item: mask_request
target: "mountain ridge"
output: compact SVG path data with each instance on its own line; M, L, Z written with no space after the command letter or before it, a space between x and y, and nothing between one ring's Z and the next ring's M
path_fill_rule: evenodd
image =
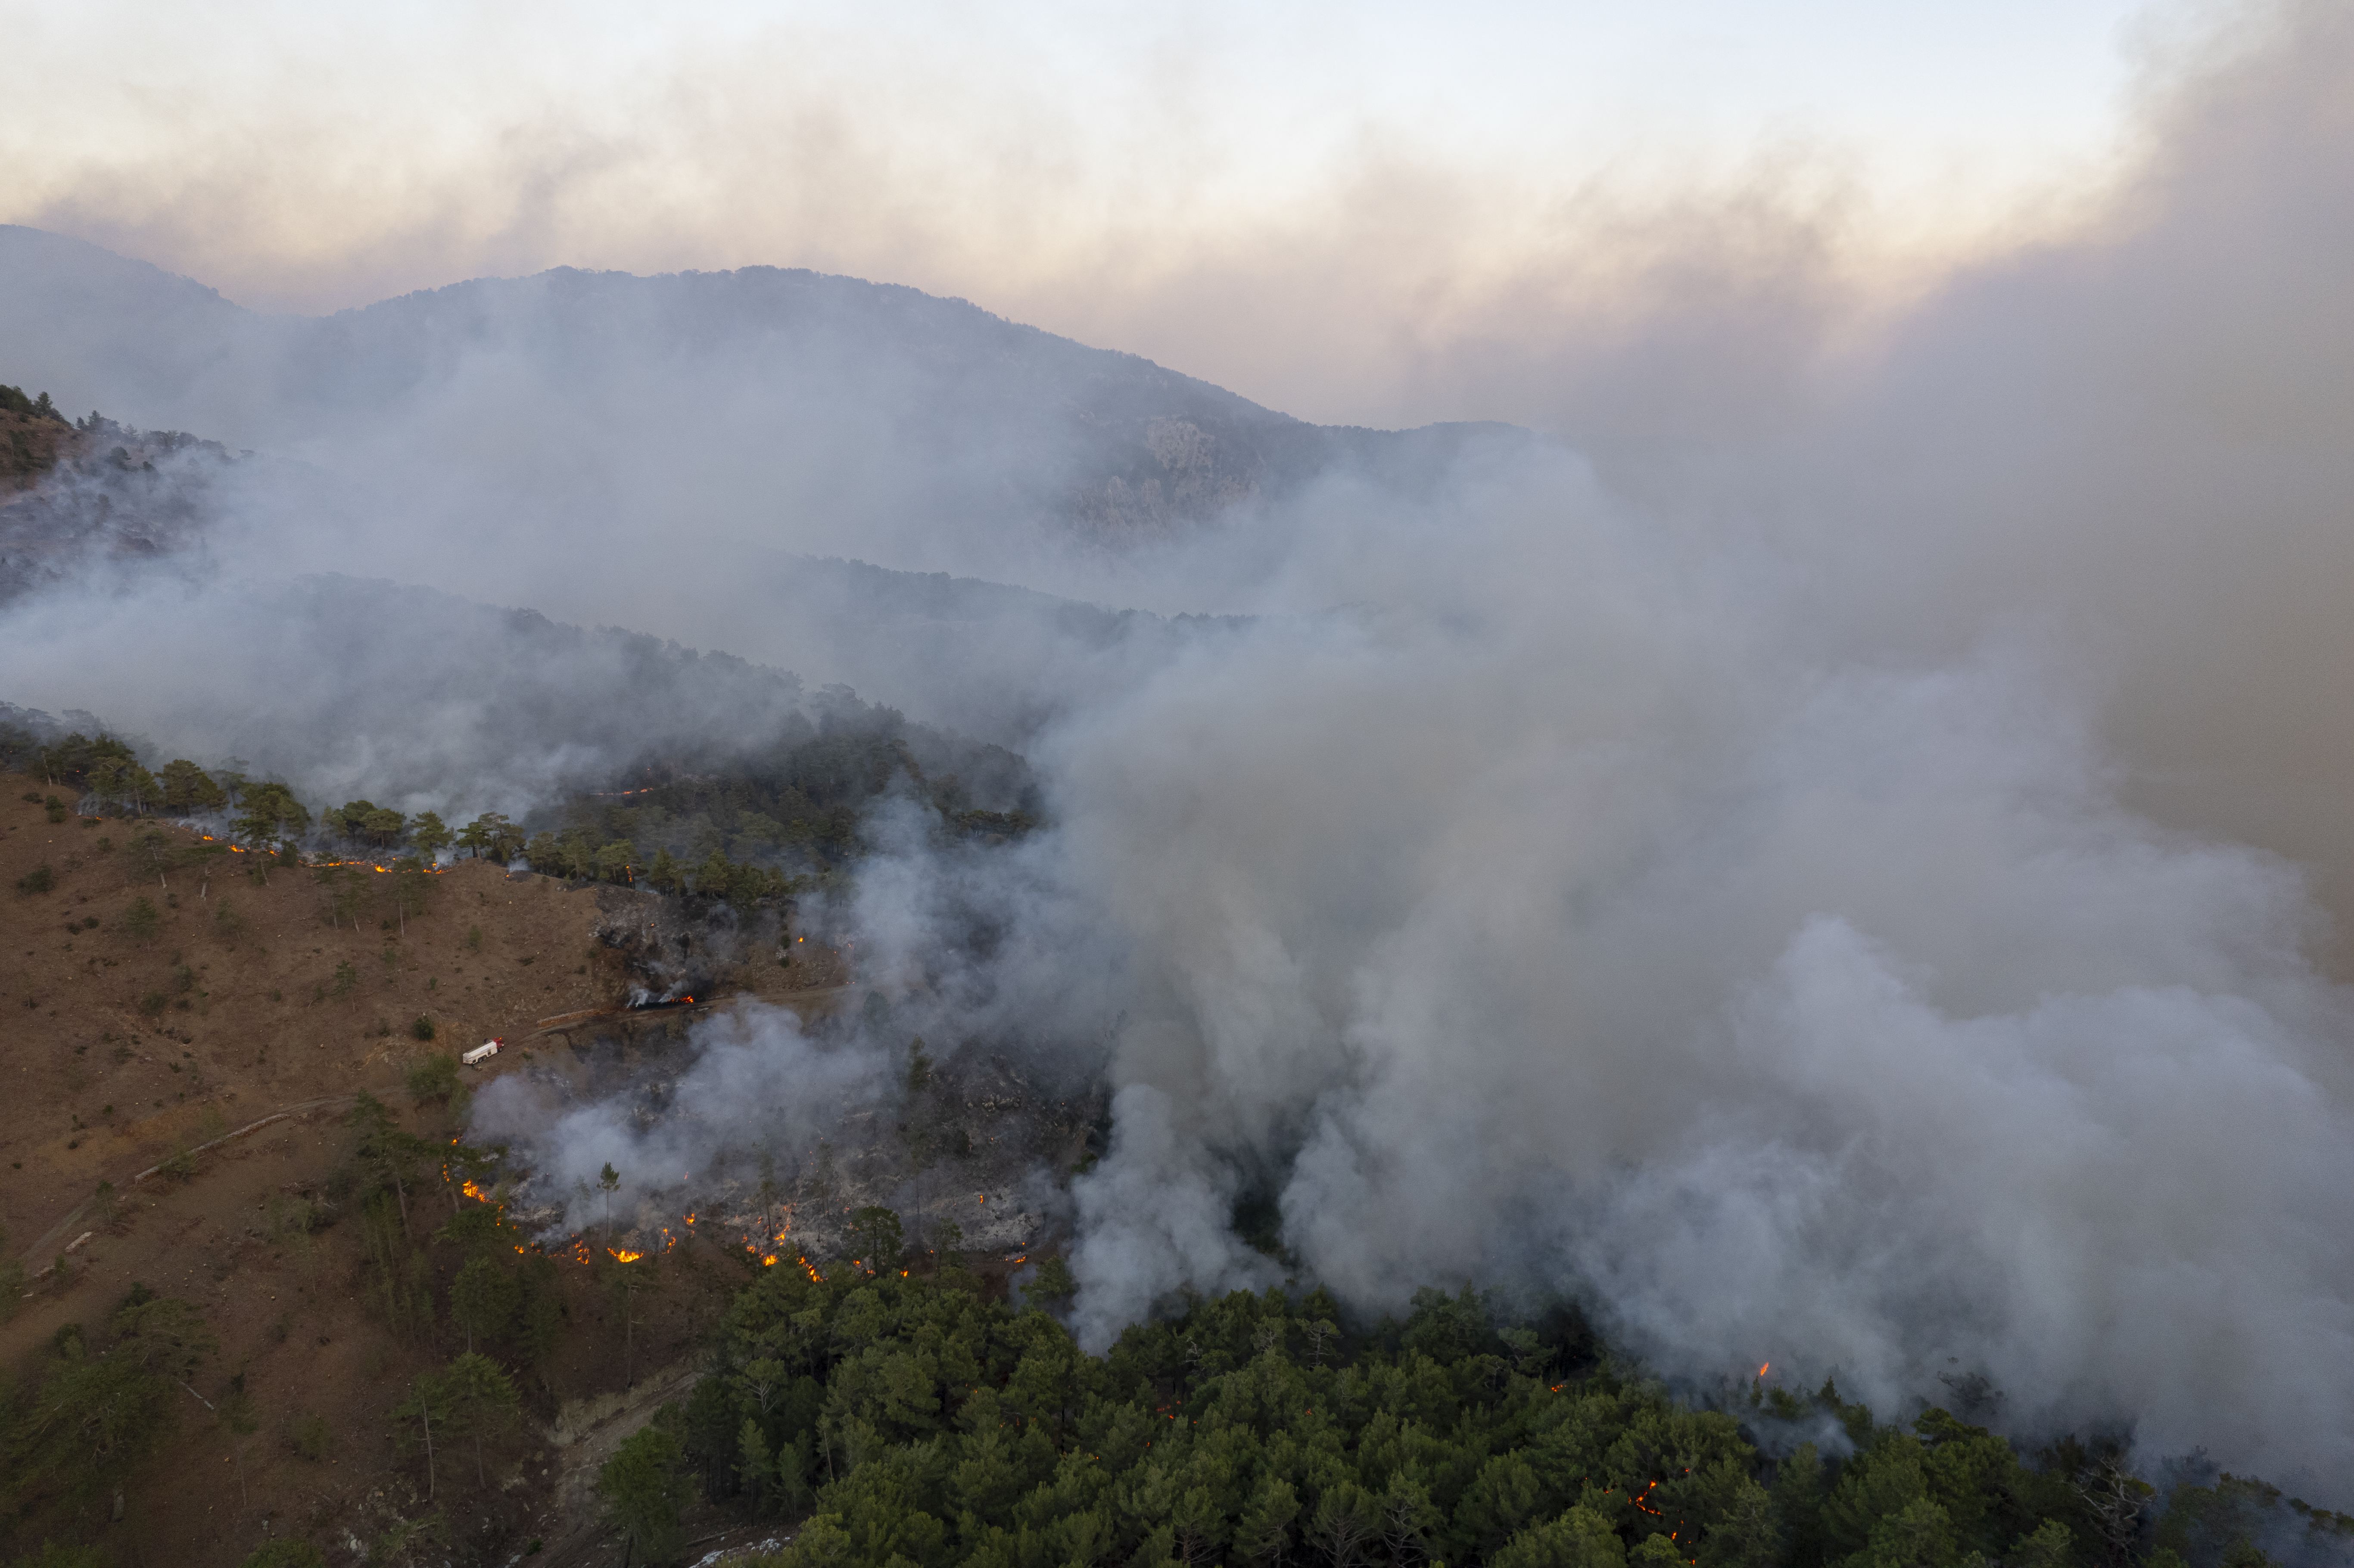
M588 423L608 415L620 388L641 389L663 437L719 428L770 447L822 496L888 494L900 508L989 519L1044 518L1094 542L1119 547L1168 536L1255 503L1281 501L1330 471L1355 471L1387 488L1417 489L1474 441L1534 439L1512 426L1466 421L1394 430L1313 424L1130 353L1093 346L909 286L774 266L645 275L566 267L522 277L473 279L314 317L251 312L196 281L48 231L0 225L0 337L12 343L13 372L57 388L64 407L101 406L137 423L204 429L241 446L350 444L407 419L425 426L451 401L538 389Z

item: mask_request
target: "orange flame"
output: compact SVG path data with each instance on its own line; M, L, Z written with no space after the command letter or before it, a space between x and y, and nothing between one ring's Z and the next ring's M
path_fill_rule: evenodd
M620 1262L626 1263L639 1260L643 1256L642 1253L620 1249L608 1248L609 1253Z

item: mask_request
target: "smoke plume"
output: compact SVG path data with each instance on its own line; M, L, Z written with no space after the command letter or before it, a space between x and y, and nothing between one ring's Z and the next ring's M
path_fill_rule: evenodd
M1764 288L1696 339L1659 318L1503 366L1545 388L1553 439L1470 438L1421 454L1409 482L1352 463L1118 550L1054 532L1017 453L981 439L901 361L871 362L828 408L808 387L694 410L687 395L764 386L757 355L671 346L672 325L623 323L572 391L567 345L522 331L470 341L351 428L304 438L326 481L255 499L210 586L46 591L0 622L18 700L158 715L250 711L273 733L346 705L352 738L322 770L356 789L433 756L440 722L405 707L401 598L309 620L234 576L343 558L591 619L699 639L947 720L981 702L1044 780L1048 829L995 853L936 842L906 801L881 809L841 921L892 1018L834 1045L779 1024L705 1026L676 1104L738 1143L804 1150L822 1119L875 1105L901 1034L1108 1082L1110 1148L1069 1190L1079 1330L1094 1345L1179 1292L1312 1275L1367 1313L1465 1277L1578 1294L1619 1342L1703 1384L1768 1361L1899 1411L1949 1375L1989 1378L2017 1431L2125 1427L2152 1461L2195 1447L2342 1503L2354 1493L2354 1257L2338 1206L2354 1174L2354 1017L2332 971L2354 890L2344 616L2354 333L2342 308L2354 26L2321 8L2285 8L2274 44L2153 90L2151 160L2088 232L1956 278L1864 345L1790 319ZM855 551L890 565L981 572L1103 601L1228 617L1181 625L1038 599L907 614L921 636L850 636L849 577L788 569L836 608L780 616L762 568L796 551ZM561 1115L566 1158L666 1171L689 1135L610 1106L535 1109L494 1105L508 1130ZM415 657L437 693L511 653L433 635ZM761 419L843 461L761 483ZM1280 1261L1237 1234L1235 1206L1266 1195L1280 1216ZM647 688L626 662L579 665L579 703ZM1089 383L1044 376L1031 390L1084 408ZM457 453L407 489L391 479L420 453Z

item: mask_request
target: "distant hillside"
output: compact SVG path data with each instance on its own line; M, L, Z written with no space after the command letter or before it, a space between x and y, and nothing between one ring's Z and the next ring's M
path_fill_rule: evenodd
M838 684L808 691L795 673L615 629L588 629L412 587L323 577L206 601L207 614L166 624L158 633L186 656L122 698L105 721L71 712L59 723L14 699L0 673L0 766L10 757L9 738L51 741L69 727L134 737L156 767L174 753L283 778L316 810L361 794L403 809L526 811L586 793L628 787L667 807L668 821L611 819L610 807L572 816L599 842L624 835L700 857L726 840L738 858L759 858L760 824L737 821L745 811L811 820L811 832L793 834L767 823L770 844L820 836L837 848L847 843L854 816L903 771L947 810L1036 814L1043 807L1027 762L1012 751L864 701Z
M530 404L549 412L532 423L529 439L565 443L596 428L601 461L676 461L676 440L702 440L756 472L787 471L791 493L821 504L879 504L984 520L1041 516L1108 546L1150 540L1256 501L1278 499L1335 468L1360 471L1385 485L1412 487L1440 471L1467 440L1511 433L1506 426L1444 425L1401 432L1313 426L1136 356L1087 346L909 288L776 268L645 277L562 269L524 279L475 281L315 319L249 313L200 285L58 235L0 225L0 332L16 370L50 386L69 406L97 405L139 421L192 425L256 447L351 440L423 410ZM601 427L625 418L619 454Z
M0 489L0 609L67 585L110 593L160 580L174 585L169 632L136 615L143 632L212 652L196 664L143 675L127 710L191 673L196 688L166 708L207 713L258 757L307 735L283 766L311 766L355 724L387 723L404 734L408 699L428 693L461 713L489 715L504 735L535 745L594 744L597 768L619 764L640 736L661 736L656 750L687 744L663 717L639 730L640 665L609 672L601 653L586 662L616 678L610 704L552 700L542 676L564 659L524 633L535 625L559 640L590 635L443 593L326 574L304 585L187 597L177 588L225 582L213 546L255 492L285 467L177 431L137 431L95 413L70 423L0 385L0 454L26 453L16 490ZM1238 621L1119 609L975 577L891 570L861 562L739 546L727 576L791 636L759 663L787 661L815 673L814 685L854 684L973 736L1018 747L1066 702L1076 682L1119 678L1122 670ZM263 735L250 715L280 711L292 643L292 663L318 673L359 663L370 672L348 691L296 683L314 699L298 726ZM448 694L511 660L526 709L509 713L495 701ZM372 788L432 790L433 782L376 757ZM729 688L723 701L768 716L773 694L757 681L758 692ZM711 719L709 695L663 711ZM218 683L249 669L256 693L224 693ZM558 711L577 728L557 737L539 721ZM0 681L0 700L29 696L21 681ZM617 646L618 630L589 638L600 650ZM376 693L391 696L391 714L376 712ZM611 712L633 715L617 728Z
M20 387L0 385L0 493L31 484L55 466L61 452L72 447L79 432L54 407L46 391L29 398Z
M236 459L220 445L183 432L132 430L95 413L69 423L50 408L47 393L27 400L17 387L0 386L0 603L72 577L90 581L92 573L159 567L184 576L196 563L219 513L211 497L213 483Z

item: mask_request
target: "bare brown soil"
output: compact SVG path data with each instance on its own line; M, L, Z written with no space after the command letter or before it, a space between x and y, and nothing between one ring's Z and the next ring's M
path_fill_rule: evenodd
M470 1083L560 1046L561 1035L532 1035L539 1019L619 1004L624 981L618 957L592 936L618 895L467 862L434 878L426 913L400 920L386 905L335 926L313 873L222 856L205 873L141 871L131 841L151 824L73 818L57 823L24 794L73 796L32 779L0 775L0 1222L34 1279L0 1331L0 1374L36 1376L58 1330L78 1321L96 1334L134 1282L202 1307L219 1349L189 1385L174 1436L124 1489L120 1518L79 1520L58 1538L101 1542L128 1564L235 1564L273 1536L302 1535L341 1562L395 1523L440 1513L452 1561L506 1560L535 1538L582 1548L591 1539L584 1479L644 1400L625 1384L620 1308L595 1268L564 1266L565 1330L544 1376L523 1372L526 1421L484 1451L437 1455L429 1499L424 1460L397 1449L390 1416L415 1375L464 1348L451 1328L398 1337L365 1303L366 1266L355 1215L310 1233L287 1220L298 1198L316 1197L355 1142L343 1119L356 1091L372 1092L428 1137L452 1135L445 1108L409 1106L404 1078L426 1054L505 1035L510 1047ZM681 1365L746 1271L738 1255L690 1242L662 1260L657 1288L636 1298L633 1362L639 1372ZM826 1001L848 976L830 954L750 967L724 990ZM241 1440L220 1425L216 1408L240 1373L261 1424ZM411 1233L420 1244L457 1199L439 1190L409 1195ZM258 1130L191 1154L192 1173L140 1173L280 1112ZM454 1256L436 1258L435 1300L443 1304ZM143 896L157 912L152 934L127 916ZM39 866L51 870L49 892L18 891ZM313 1419L323 1424L324 1451L297 1442ZM430 1044L410 1031L420 1015L434 1022ZM608 1419L585 1417L581 1403L600 1401ZM113 1213L93 1194L111 1182Z

